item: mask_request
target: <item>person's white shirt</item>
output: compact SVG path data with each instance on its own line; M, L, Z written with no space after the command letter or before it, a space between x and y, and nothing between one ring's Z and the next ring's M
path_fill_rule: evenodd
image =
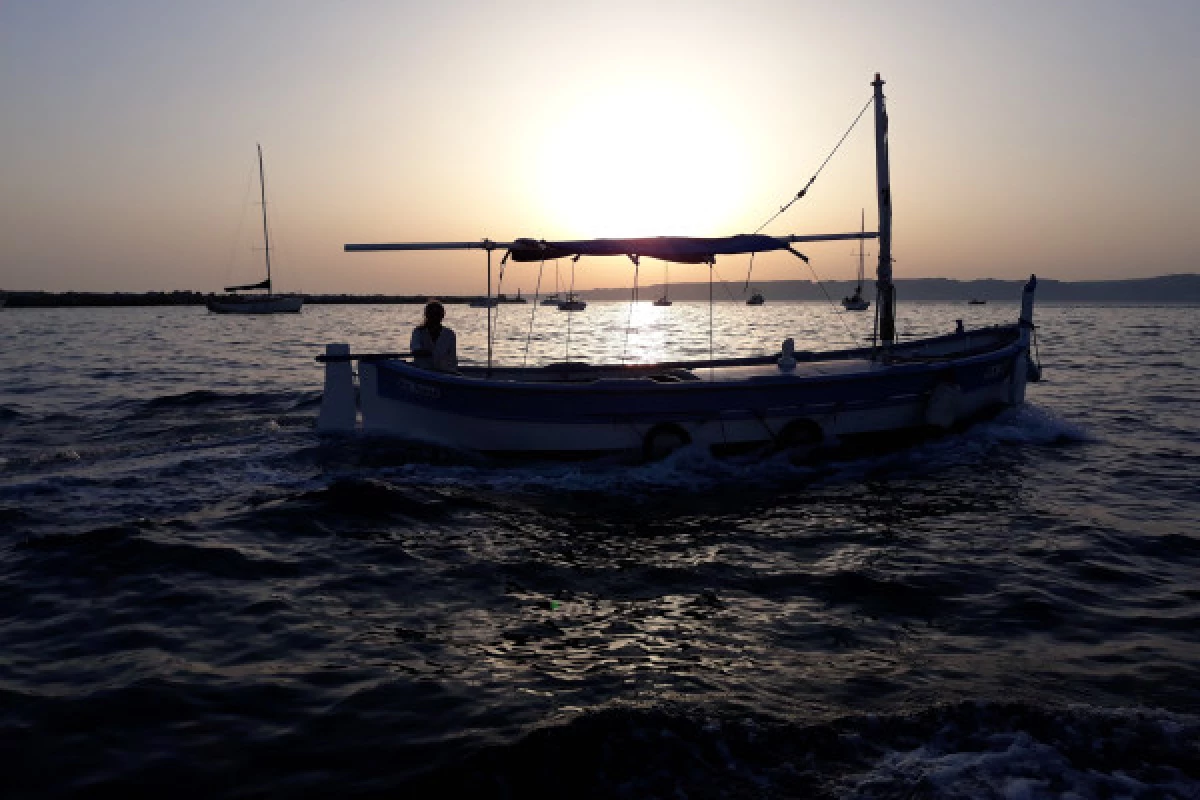
M413 353L423 352L430 354L414 356L414 364L421 368L445 372L458 372L458 365L456 351L456 338L454 332L449 327L442 326L436 341L425 326L419 326L413 330L410 349Z

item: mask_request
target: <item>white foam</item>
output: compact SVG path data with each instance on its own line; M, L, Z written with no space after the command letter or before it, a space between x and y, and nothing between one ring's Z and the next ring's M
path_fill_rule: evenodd
M628 495L632 500L661 492L703 493L719 488L764 489L803 485L844 483L882 472L926 473L978 463L997 448L1019 445L1049 445L1090 439L1086 430L1048 411L1025 405L962 432L889 454L810 465L793 464L786 453L758 454L732 458L716 458L698 445L681 448L660 461L638 465L609 461L575 463L533 462L527 464L434 466L425 463L384 468L381 476L401 484L477 487L504 493L581 492Z
M1119 769L1107 770L1076 767L1068 756L1025 731L1003 731L985 737L983 746L969 750L954 750L955 735L941 736L942 731L929 742L911 750L887 752L866 774L859 775L845 796L869 798L902 794L901 790L933 790L923 795L946 800L989 798L1008 800L1040 800L1045 797L1078 800L1096 797L1130 798L1153 797L1192 797L1198 788L1180 771L1169 766L1154 770L1155 782L1142 781ZM1118 724L1125 717L1133 730L1147 712L1112 710L1100 713L1109 722ZM1181 734L1187 726L1162 713L1167 716L1166 724L1177 727Z

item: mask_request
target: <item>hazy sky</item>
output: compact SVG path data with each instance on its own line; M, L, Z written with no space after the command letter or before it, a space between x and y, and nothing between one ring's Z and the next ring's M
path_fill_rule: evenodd
M0 11L0 289L211 290L260 277L254 143L263 143L278 289L312 292L475 292L484 289L480 254L344 254L345 242L728 234L753 231L804 184L869 96L872 74L882 72L891 113L896 277L1113 278L1200 270L1200 3L1195 0L984 2L568 2L225 2L6 0ZM871 126L867 116L806 198L765 232L804 233L857 229L861 207L874 222ZM584 259L577 274L581 287L628 285L633 266L622 260ZM856 265L846 242L807 247L821 278L849 279ZM756 278L809 278L789 256L756 259ZM505 286L531 292L537 265L514 265ZM725 280L745 276L745 257L717 262ZM703 280L703 267L675 267L671 278ZM658 262L647 262L642 281L660 279Z

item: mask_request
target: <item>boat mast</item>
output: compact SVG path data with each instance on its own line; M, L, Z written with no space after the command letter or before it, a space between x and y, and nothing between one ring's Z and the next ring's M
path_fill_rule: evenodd
M877 270L877 316L879 339L886 346L895 342L895 296L892 274L891 244L892 212L887 134L888 123L883 90L884 82L877 72L872 85L874 89L877 185L878 199L878 218L879 259Z
M267 275L267 284L266 282L269 297L272 293L270 251L267 217L267 213L265 195L265 180L261 144L257 144L260 179L260 191L262 210L262 220L264 240L264 251Z
M865 278L865 240L859 240L859 264L857 280L856 295L861 297L862 285ZM861 220L861 230L865 238L865 209L860 210Z

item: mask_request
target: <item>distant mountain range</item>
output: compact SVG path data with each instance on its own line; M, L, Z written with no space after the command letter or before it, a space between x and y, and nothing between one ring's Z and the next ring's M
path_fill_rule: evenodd
M1038 303L1177 304L1200 304L1200 274L1183 274L1140 279L1072 282L1039 278ZM9 308L127 306L201 305L213 295L189 291L132 293L0 291ZM896 280L898 302L932 302L965 303L972 299L1003 303L1018 303L1024 281L988 280L961 281L941 278ZM819 285L810 281L754 281L751 288L762 292L768 302L825 301L827 296L835 302L854 291L853 282L833 281ZM304 296L307 304L411 304L427 302L429 295L387 295L309 294ZM706 283L672 283L668 289L671 300L707 302L710 286ZM714 299L719 302L743 302L748 295L742 291L743 281L713 285ZM630 287L587 290L578 294L593 301L628 301ZM650 284L639 288L639 297L647 302L663 295L663 284ZM468 303L474 296L442 296L438 298L447 303ZM873 281L863 286L866 298L874 300Z
M1200 274L1181 274L1141 279L1073 282L1039 279L1037 297L1038 303L1200 304ZM1018 302L1025 282L991 279L963 281L940 278L900 279L895 282L898 302L911 301L965 303L972 299L999 302ZM827 295L835 302L854 291L854 282L830 281L820 285L810 281L753 281L750 289L762 292L768 301L824 301ZM706 283L672 283L669 288L670 299L682 301L707 301L709 288ZM714 285L713 296L716 301L744 300L748 293L743 293L743 281ZM629 300L630 288L595 289L581 294L588 300ZM639 289L640 298L649 300L663 295L663 285L653 284ZM866 299L874 300L874 283L870 279L863 287Z

